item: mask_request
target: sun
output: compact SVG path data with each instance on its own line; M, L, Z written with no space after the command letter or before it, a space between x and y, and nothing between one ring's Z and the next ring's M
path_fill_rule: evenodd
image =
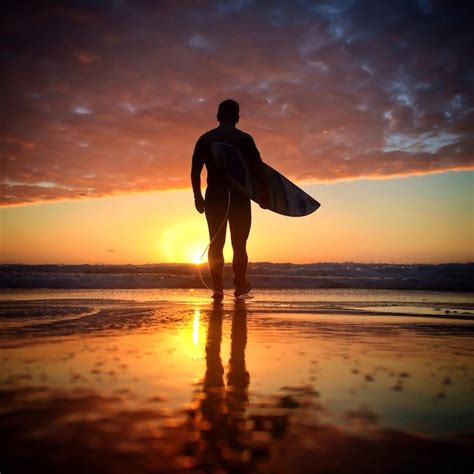
M206 255L203 255L204 251L206 247L199 246L199 248L196 248L193 246L189 248L190 261L195 264L198 265L206 261Z
M209 242L207 227L205 221L190 220L179 223L165 230L161 235L158 251L161 255L162 261L173 263L193 263L197 265L203 263L207 262L207 252L203 257L203 254ZM231 255L230 248L226 245L224 252L224 257L227 261Z

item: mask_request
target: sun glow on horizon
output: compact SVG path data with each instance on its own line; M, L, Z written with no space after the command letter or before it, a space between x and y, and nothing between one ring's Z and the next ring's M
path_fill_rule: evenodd
M205 259L206 255L204 253L204 248L195 248L195 246L192 246L189 251L191 258L192 263L199 265L207 260Z
M265 211L254 204L252 211L252 227L247 247L250 262L299 263L356 261L362 263L426 263L467 262L473 260L471 194L474 171L379 181L362 181L305 186L305 190L324 204L315 214L302 218L289 218ZM48 264L118 264L183 263L196 265L209 242L206 219L192 208L192 193L185 190L171 193L155 193L90 200L0 209L2 232L0 255L1 263ZM228 228L224 256L226 263L232 260L230 233ZM205 267L208 259L206 253L199 264Z
M159 250L165 261L172 263L192 263L198 265L207 262L207 257L205 250L209 243L207 231L207 226L205 221L191 220L193 221L182 222L168 228L162 232L159 246ZM230 250L227 245L224 249L224 257L227 262L231 257Z

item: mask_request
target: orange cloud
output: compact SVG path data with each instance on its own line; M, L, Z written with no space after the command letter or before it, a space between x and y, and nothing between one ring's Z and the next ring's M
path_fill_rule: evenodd
M311 181L395 176L474 168L472 123L474 111L472 69L466 58L472 36L469 13L458 7L427 2L413 2L402 7L391 2L378 2L369 7L363 2L273 2L269 6L250 2L138 2L79 5L78 1L59 8L55 2L43 2L27 13L12 5L1 19L3 36L1 62L3 75L0 147L3 180L0 186L0 205L15 205L50 200L77 199L126 193L189 187L190 156L197 136L214 126L217 103L230 96L241 103L242 127L253 135L264 159L293 179Z

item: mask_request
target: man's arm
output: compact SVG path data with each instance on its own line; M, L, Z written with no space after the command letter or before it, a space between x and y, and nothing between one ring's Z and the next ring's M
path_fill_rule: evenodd
M205 203L202 195L201 188L201 181L200 177L202 169L204 164L203 157L203 144L201 138L196 143L192 159L191 176L191 180L193 191L196 210L200 213L204 213Z

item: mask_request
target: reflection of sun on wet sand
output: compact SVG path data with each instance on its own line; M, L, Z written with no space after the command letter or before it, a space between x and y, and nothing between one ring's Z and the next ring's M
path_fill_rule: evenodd
M0 446L1 472L23 472L33 464L36 472L195 472L409 472L470 472L473 460L474 413L471 406L474 387L472 300L465 294L406 293L409 314L415 306L420 314L408 317L401 302L394 306L393 293L328 292L301 295L271 291L249 303L209 305L199 292L120 291L99 297L97 292L65 293L46 292L41 300L28 300L27 293L0 304L0 327L2 374L0 381L0 429L8 435ZM423 312L422 307L453 308L458 314ZM381 314L380 308L389 308L390 315Z

